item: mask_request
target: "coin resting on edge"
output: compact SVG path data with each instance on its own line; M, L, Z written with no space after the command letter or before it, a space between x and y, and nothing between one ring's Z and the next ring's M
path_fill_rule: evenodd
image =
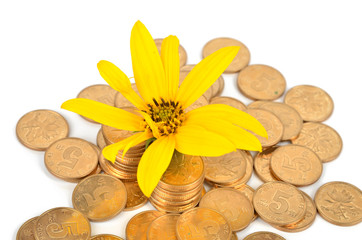
M179 58L180 63L180 67L184 66L186 64L187 58L187 54L185 49L180 45L179 44L179 49L178 49L180 60ZM158 51L161 56L161 48L163 39L154 39L154 41L158 50Z
M19 229L17 233L16 240L31 240L35 239L34 234L34 230L36 221L38 218L39 217L35 217L31 219L30 219L23 224Z
M31 149L36 150L43 151L47 149L51 144L60 139L67 137L69 132L69 127L67 122L63 116L58 113L54 111L48 110L34 110L23 115L18 122L16 126L16 134L19 141L25 146Z
M148 199L147 198L142 192L137 182L131 181L129 182L124 182L127 192L127 201L126 206L124 210L126 211L133 210L137 209L141 207L145 204L146 204Z
M161 216L165 214L161 212L153 210L148 210L150 211L144 211L137 214L131 218L127 224L126 229L126 239L129 240L142 240L146 239L146 236L147 230L152 221Z
M172 240L177 240L176 231L176 225L177 221L180 216L179 214L166 214L155 219L149 226L147 232L147 240L165 240L163 239Z

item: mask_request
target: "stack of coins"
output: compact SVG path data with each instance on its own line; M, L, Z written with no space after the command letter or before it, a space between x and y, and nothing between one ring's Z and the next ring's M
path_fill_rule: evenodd
M162 177L149 199L153 206L160 211L166 212L181 213L196 206L199 202L202 196L203 185L205 174L204 165L201 157L185 155L175 152L175 153L168 168Z

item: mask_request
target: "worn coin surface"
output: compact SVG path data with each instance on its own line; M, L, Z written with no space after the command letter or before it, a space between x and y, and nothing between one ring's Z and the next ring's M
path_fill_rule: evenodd
M91 231L91 227L89 222L87 218L80 212L71 208L61 207L48 210L41 215L40 215L35 224L34 235L36 240L86 240L90 239Z
M244 238L244 240L286 240L286 239L282 237L277 234L271 232L267 232L263 231L265 232L256 232L251 234Z
M149 226L147 232L147 240L177 240L176 231L176 224L180 215L178 214L166 214L155 219Z
M306 210L306 202L301 192L297 188L290 184L282 182L269 182L264 184L257 188L254 194L253 203L255 209L259 216L265 221L272 224L279 225L287 225L296 223L301 220L305 216Z
M179 44L179 49L178 49L180 60L180 67L184 66L186 64L187 58L187 54L185 49L180 45ZM154 39L156 46L160 55L161 55L161 48L163 39Z
M273 152L278 148L276 147L270 147L261 152L260 152L255 156L254 161L254 167L256 175L264 182L266 182L279 181L273 175L270 170L270 162Z
M124 184L126 188L127 194L127 199L126 206L124 210L126 211L130 210L134 210L139 208L146 204L148 199L147 198L142 192L137 182L133 181L125 181Z
M122 238L114 235L108 234L99 234L101 235L92 236L90 240L125 240Z
M254 216L254 209L252 204L248 198L238 190L230 188L216 188L206 193L204 197L200 200L199 206L216 210L224 216L230 224L232 231L239 231L245 228L249 225L252 220Z
M329 126L325 124L319 123L308 122L303 124L303 127L298 137L292 140L292 143L300 145L305 146L311 149L318 155L322 162L329 162L337 158L340 153L342 149L343 144L342 140L340 136L334 129Z
M19 141L25 146L31 149L36 150L43 151L47 149L51 144L60 139L68 136L69 131L69 127L67 121L58 113L54 111L48 110L34 110L22 116L18 122L16 128L16 134Z
M283 101L297 110L304 121L319 122L324 121L329 118L333 111L334 105L332 98L323 90L317 87L308 85L300 85L294 87L287 92Z
M119 213L125 208L127 200L127 192L125 187L123 183L118 179L114 177L104 174L98 174L86 178L79 183L75 188L73 192L72 199L73 204L74 208L83 213L89 219L92 221L103 221L111 218L115 216Z
M228 222L224 216L216 211L211 209L198 207L189 210L183 213L179 218L176 225L176 232L178 240L188 240L192 239L205 240L211 240L215 239L222 240L229 240L232 234L232 230Z
M35 218L30 219L23 224L19 229L17 233L16 240L33 240L35 239L34 232L35 224L38 217L33 217Z
M236 99L235 98L222 96L223 97L215 97L210 100L210 104L223 104L228 105L242 111L246 110L246 106L240 101Z
M235 39L229 38L215 38L206 43L202 51L203 58L207 57L208 56L221 48L229 46L239 46L240 48L236 56L229 66L227 68L224 73L233 73L238 72L244 68L249 64L250 60L250 53L248 49L244 44L239 41Z
M240 91L247 97L252 99L263 100L274 100L280 97L284 92L286 87L286 83L285 79L281 73L277 70L269 66L257 64L248 66L239 73L237 82Z
M161 216L165 214L161 212L153 210L148 210L150 211L144 211L137 214L129 220L129 221L126 227L126 239L129 240L146 240L147 236L147 230L152 221Z
M325 184L320 187L315 195L314 201L315 201L318 212L325 220L333 224L341 226L350 226L358 224L362 221L362 191L354 185L344 182L330 182Z

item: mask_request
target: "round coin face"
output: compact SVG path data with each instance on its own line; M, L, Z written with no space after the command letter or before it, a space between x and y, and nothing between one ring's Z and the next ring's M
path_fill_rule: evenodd
M126 227L126 239L131 240L143 240L147 238L147 230L152 221L161 216L165 214L161 212L153 210L151 210L147 211L141 212L136 215L130 219Z
M315 86L303 85L298 86L294 87L287 92L284 99L284 102L289 105L296 109L304 121L316 122L320 122L324 121L329 118L333 111L334 106L332 98L323 90Z
M123 183L118 179L114 177L108 175L102 174L98 174L86 178L79 183L75 188L73 192L72 199L73 204L74 208L81 212L91 220L94 221L103 221L111 218L115 216L123 210L126 205L127 199L127 194L126 189Z
M35 224L35 239L38 240L89 240L91 233L91 228L90 224L88 220L83 214L78 211L74 209L62 207L49 210L42 214L37 220Z
M20 228L17 233L16 240L33 240L35 239L34 232L35 224L38 217L35 217L25 222Z
M180 60L180 67L184 66L186 64L187 58L187 54L185 49L180 45L179 46L179 50L178 48L179 54L179 58L180 56L179 62ZM163 39L154 39L156 46L160 55L161 55L161 48Z
M229 97L225 97L223 96L221 97L215 97L211 99L210 104L223 104L228 105L242 111L246 110L246 106L240 101L234 98Z
M252 205L252 203L255 190L248 185L246 184L245 184L235 187L235 189L245 195L249 200ZM257 215L255 211L254 210L254 215L252 221L254 221L257 217Z
M248 49L244 44L239 41L235 39L229 38L216 38L214 39L209 41L204 47L202 51L203 58L204 58L208 56L214 52L224 47L231 46L239 46L240 48L236 56L231 63L227 68L224 73L233 73L238 72L244 68L249 64L250 58L250 53Z
M321 186L318 190L316 194L314 199L319 213L324 219L333 224L341 226L350 226L358 224L362 221L362 191L353 185L343 182L330 182Z
M122 238L114 235L108 234L99 234L101 235L92 236L90 240L125 240Z
M306 210L306 202L303 196L299 190L295 187L287 183L281 182L269 182L262 185L255 191L253 200L253 204L256 211L261 218L265 221L272 224L279 225L286 225L293 224L301 220L305 216Z
M172 240L177 240L176 231L176 225L177 221L180 216L179 214L166 214L155 219L149 226L147 232L147 240L165 240L163 239Z
M138 209L139 208L146 204L148 199L147 198L142 192L137 182L131 181L129 182L124 182L125 188L126 186L127 196L127 200L125 210L124 208L125 211Z
M271 147L257 154L254 159L254 168L257 175L263 182L267 182L278 181L273 175L270 170L270 162L273 152L278 148L276 147Z
M36 110L28 113L21 117L17 124L16 129L16 134L20 142L25 146L31 149L36 150L42 151L47 149L51 144L60 139L67 137L69 132L69 127L67 121L59 113L49 110Z
M216 210L220 213L226 218L230 225L233 231L239 231L245 228L249 225L252 220L254 216L254 209L252 204L248 198L243 194L239 191L231 188L216 188L206 193L204 197L200 200L199 206Z
M284 240L286 239L274 233L270 232L256 232L247 236L244 240Z
M240 90L245 96L252 99L263 100L274 100L280 97L284 92L286 87L286 83L285 79L281 73L277 70L269 66L256 64L258 65L251 65L247 67L239 73L237 82Z
M232 232L231 228L228 222L223 215L214 210L206 208L202 208L198 207L189 210L183 213L179 218L176 225L176 233L178 239L187 239L210 240L216 239L221 240L228 240L231 238Z
M341 138L339 134L332 128L325 124L319 123L307 122L309 123L304 123L301 131L298 137L292 140L292 143L308 147L312 150L318 155L322 162L329 162L337 158L341 151L343 143Z

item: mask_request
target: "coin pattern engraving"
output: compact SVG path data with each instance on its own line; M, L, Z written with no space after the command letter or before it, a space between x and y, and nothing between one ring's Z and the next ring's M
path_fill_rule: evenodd
M38 217L33 217L35 218L30 219L23 224L19 229L17 233L16 240L33 240L35 239L34 232L35 224Z
M276 147L271 147L257 154L254 159L254 166L255 172L257 175L263 182L267 182L278 181L273 175L270 170L270 162L273 152L278 148Z
M162 216L161 216L154 220L149 226L147 232L147 240L165 240L163 239L172 240L177 240L176 231L176 225L177 221L180 216L179 214L167 214Z
M129 220L129 221L126 227L126 239L131 240L142 240L146 239L147 230L152 221L161 216L165 214L161 212L153 210L147 210L149 211L144 211L137 214Z
M141 207L145 204L146 204L148 199L147 198L142 192L137 182L132 181L128 182L124 182L125 188L126 186L127 195L127 199L126 206L124 210L126 211L130 210L134 210Z

